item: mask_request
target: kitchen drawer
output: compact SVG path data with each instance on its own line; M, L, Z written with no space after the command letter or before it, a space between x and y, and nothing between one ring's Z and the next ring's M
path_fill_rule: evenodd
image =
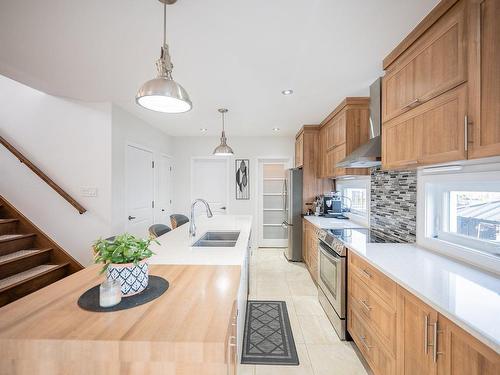
M348 291L349 295L348 300L349 305L355 310L358 315L364 318L364 322L376 333L381 341L391 353L395 354L396 350L396 311L383 302L381 298L368 288L368 286L355 274L351 273L349 276Z
M397 287L395 282L357 255L353 251L349 251L348 257L349 261L348 260L349 273L353 273L361 279L365 281L366 285L388 305L392 308L396 308L396 295Z
M347 318L348 330L359 349L370 366L375 375L396 375L396 362L395 357L386 350L377 338L377 335L364 324L364 319L352 307L348 307L348 316Z

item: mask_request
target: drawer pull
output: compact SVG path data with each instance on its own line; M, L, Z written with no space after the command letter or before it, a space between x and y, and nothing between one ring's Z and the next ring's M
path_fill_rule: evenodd
M228 345L230 346L228 347L235 347L236 345L236 337L234 336L230 336ZM233 341L234 338L234 343Z
M370 305L364 300L360 300L361 303L366 310L370 311L372 309Z
M362 271L365 276L369 278L372 278L371 272L370 274L367 270L368 269L363 269Z
M365 336L362 335L358 337L360 338L360 339L363 344L368 351L370 351L373 347L374 346L370 346L367 341Z

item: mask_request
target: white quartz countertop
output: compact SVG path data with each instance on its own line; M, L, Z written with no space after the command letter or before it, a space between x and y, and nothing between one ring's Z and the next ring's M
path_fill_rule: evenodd
M417 296L429 305L465 330L500 354L500 277L477 269L420 247L414 244L366 243L365 235L360 232L353 232L349 248L400 285ZM303 217L317 227L325 229L342 228L359 228L363 226L351 221L312 216Z
M500 354L500 277L479 270L417 246L410 244L366 243L365 235L359 232L353 232L352 242L348 247L386 275L417 296L429 305Z
M328 218L320 216L307 215L303 218L308 221L317 227L323 229L349 228L361 228L365 225L358 224L350 220L346 219L342 219Z
M218 265L241 265L246 254L251 232L252 222L252 217L249 215L217 215L211 218L204 216L197 217L195 222L197 227L196 236L193 238L188 237L189 223L183 225L161 236L157 239L161 245L152 244L151 249L155 254L150 259L150 264L195 264ZM208 231L240 231L240 233L235 247L192 247L192 244Z

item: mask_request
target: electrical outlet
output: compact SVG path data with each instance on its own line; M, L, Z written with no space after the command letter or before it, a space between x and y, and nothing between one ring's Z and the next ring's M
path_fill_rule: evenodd
M97 188L93 187L81 187L81 196L86 197L97 197Z

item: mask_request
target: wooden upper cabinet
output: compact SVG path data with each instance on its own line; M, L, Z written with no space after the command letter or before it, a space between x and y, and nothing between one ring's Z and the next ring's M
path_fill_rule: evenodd
M394 169L466 159L465 131L467 90L467 86L464 84L394 119L383 124L382 137L382 161L384 169Z
M298 168L303 166L304 158L304 135L302 131L297 137L295 143L295 167Z
M382 117L384 122L404 113L453 88L467 80L466 32L465 0L461 0L433 25L389 67L383 80L382 89L383 94Z
M500 2L496 0L470 0L468 16L469 24L469 143L469 158L477 158L500 155Z
M464 331L455 324L446 318L440 315L438 319L439 334L437 365L438 375L496 375L500 374L500 356L492 350Z
M320 177L325 178L333 178L346 175L361 175L368 174L368 169L352 168L348 169L336 167L336 164L362 144L368 141L369 137L369 98L361 97L349 97L342 101L337 107L321 124L320 137L325 137L319 141L324 143L320 155Z
M442 0L384 61L385 76L382 87L382 160L384 169L416 166L500 155L500 21L500 2L496 0Z

